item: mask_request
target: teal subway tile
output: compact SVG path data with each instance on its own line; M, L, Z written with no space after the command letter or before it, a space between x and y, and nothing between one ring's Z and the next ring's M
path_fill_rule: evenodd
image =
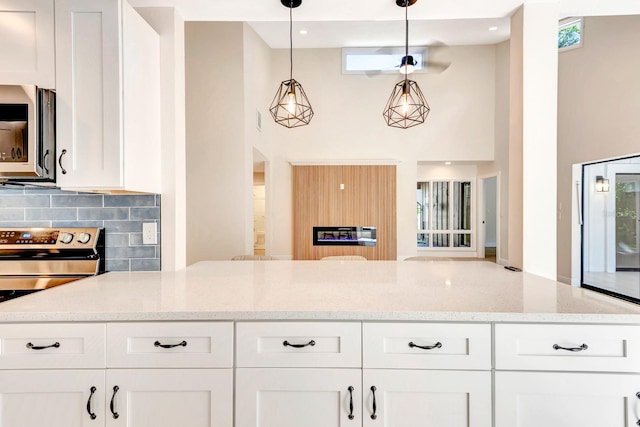
M106 271L130 271L130 259L110 259L106 258L105 267Z
M130 218L133 219L149 220L154 219L160 219L160 207L143 208L139 208L133 207L130 210Z
M0 221L25 221L25 214L24 209L16 209L0 208Z
M54 207L103 207L103 195L54 195L51 198L53 208Z
M57 208L35 209L30 209L28 208L24 210L25 220L76 220L78 217L78 210L75 208Z
M0 197L10 195L21 195L25 194L25 192L23 188L19 188L9 187L0 186Z
M160 271L160 259L131 259L131 271Z
M119 259L130 258L151 258L155 256L155 248L152 246L130 246L128 247L106 247L106 255L107 259L113 258L114 259L121 258Z
M119 233L140 232L142 231L142 221L105 221L104 225L107 232Z
M104 195L104 207L123 207L146 206L155 206L155 194L147 194L143 195Z
M106 247L128 247L130 244L130 234L126 233L108 233L108 231L105 235L105 243Z
M81 221L73 220L71 221L52 221L52 227L79 227L96 228L100 228L104 227L104 221Z
M41 208L50 207L51 203L50 196L46 195L9 195L7 196L0 197L0 207L9 208L20 207L25 208L29 207L34 208Z
M121 208L78 208L78 219L83 220L125 220L129 219L129 209L123 207Z

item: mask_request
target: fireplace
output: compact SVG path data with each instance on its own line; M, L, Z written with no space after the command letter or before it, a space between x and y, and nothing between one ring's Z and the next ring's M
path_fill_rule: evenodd
M362 226L330 227L328 226L317 226L313 228L313 246L376 246L376 227Z

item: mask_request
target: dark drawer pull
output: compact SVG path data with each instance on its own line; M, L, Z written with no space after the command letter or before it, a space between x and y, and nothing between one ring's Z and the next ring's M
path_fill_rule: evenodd
M26 344L26 347L33 350L41 350L49 348L59 348L61 343L57 342L47 346L36 346L30 342Z
M583 351L588 349L588 345L586 344L582 344L581 346L577 347L564 347L557 345L559 344L554 344L553 347L556 350L564 350L568 351L575 352Z
M372 407L373 411L370 417L372 420L376 420L377 418L377 413L376 415L377 409L377 408L375 392L378 389L374 386L371 386L370 390L371 390L373 398Z
M312 340L305 344L292 344L285 340L283 343L283 346L287 347L287 346L295 348L301 348L309 346L315 346L315 344L316 344L314 340Z
M432 346L422 346L418 345L413 342L409 342L409 344L408 344L410 348L419 348L425 350L430 350L443 347L441 342L438 342Z
M348 416L349 420L353 420L354 418L353 412L354 408L353 401L353 394L354 388L353 386L349 386L348 389L350 398L349 401L349 408L350 412Z
M162 344L158 341L155 341L154 344L155 347L159 347L167 349L168 348L182 347L186 347L187 346L187 342L184 340L177 344Z
M90 395L87 402L86 409L92 420L94 420L97 418L96 414L92 411L92 407L91 402L92 404L92 398L97 389L96 389L95 385L90 388Z

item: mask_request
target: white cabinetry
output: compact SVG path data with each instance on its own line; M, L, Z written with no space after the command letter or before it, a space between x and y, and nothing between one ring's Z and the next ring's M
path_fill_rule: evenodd
M0 399L2 407L0 414L0 427L92 427L105 425L104 406L104 370L76 370L68 369L66 370L16 370L0 371ZM94 419L90 414L96 414Z
M236 376L236 427L339 427L360 426L362 409L361 400L361 369L265 368L238 368Z
M637 394L640 390L640 375L581 373L516 372L495 372L495 401L496 427L578 426L583 427L630 427L640 425L640 399Z
M159 36L125 0L56 0L57 127L58 163L56 176L58 185L64 188L109 189L121 189L152 192L160 192L160 43Z
M361 425L361 324L357 322L242 322L237 324L236 415L236 427L344 427Z
M0 4L0 65L0 84L5 85L15 84L24 85L36 85L40 87L51 89L55 88L54 9L54 0L3 0Z
M194 427L229 427L233 426L232 415L232 404L233 374L231 369L122 369L114 370L108 369L107 374L106 426L117 426L138 427L142 426L165 427L185 426Z
M383 426L464 427L491 427L491 399L492 387L490 371L441 371L382 369L365 369L363 374L364 400L363 424L370 427Z
M495 401L496 427L518 427L579 425L587 427L640 425L640 375L635 374L640 371L640 328L636 326L606 325L542 325L498 324L495 328L496 365L495 382Z
M364 411L363 420L365 426L403 426L492 427L491 397L492 391L491 366L491 324L390 323L363 323L363 365Z
M136 426L171 427L182 425L192 427L233 427L233 322L143 322L139 323L114 323L107 326L108 341L106 386L107 390L107 426Z

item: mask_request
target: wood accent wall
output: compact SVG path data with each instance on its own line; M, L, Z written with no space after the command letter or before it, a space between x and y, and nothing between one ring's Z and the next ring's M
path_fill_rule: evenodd
M370 260L397 260L396 181L396 165L354 165L334 166L314 165L312 166L292 166L293 222L293 260L316 260L325 256L344 255L361 255ZM313 226L373 226L377 228L377 246L313 246ZM340 184L344 184L344 190L340 190Z

